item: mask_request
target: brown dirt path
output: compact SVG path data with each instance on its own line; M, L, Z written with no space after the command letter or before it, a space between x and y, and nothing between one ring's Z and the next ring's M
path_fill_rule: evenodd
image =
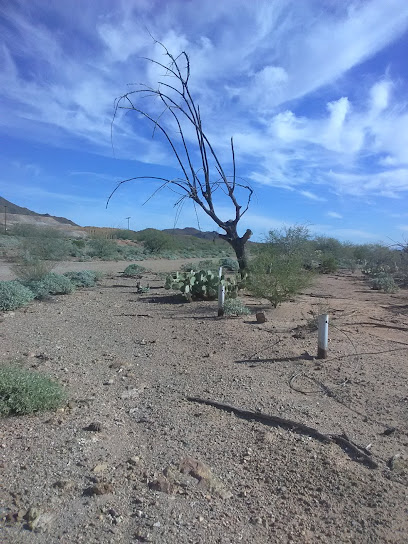
M186 303L177 295L163 289L163 280L149 274L142 280L151 284L151 292L137 295L133 280L114 275L99 286L3 315L0 325L0 361L19 360L23 366L37 368L64 383L69 390L70 403L58 413L0 420L2 469L7 476L2 494L3 540L7 543L129 543L133 542L188 543L404 543L407 535L407 470L400 456L390 469L387 463L395 454L408 455L408 374L407 291L389 295L369 290L361 278L344 275L319 277L313 288L275 310L260 301L242 297L254 312L263 307L269 320L261 326L250 318L218 319L215 302ZM203 397L296 420L325 432L345 433L358 444L369 447L380 468L371 471L334 444L326 445L293 432L241 419L217 409L188 402L187 395ZM329 359L316 361L316 331L310 331L310 313L325 309L331 316ZM213 478L182 474L178 469L186 455L210 466ZM31 532L22 516L32 507L38 508L39 515ZM100 423L100 432L84 430L92 422ZM104 494L88 496L93 485ZM390 427L397 429L390 434L383 434ZM174 260L164 265L174 268Z

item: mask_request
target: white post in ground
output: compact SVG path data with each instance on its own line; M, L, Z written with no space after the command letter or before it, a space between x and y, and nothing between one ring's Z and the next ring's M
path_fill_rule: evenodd
M218 316L222 316L224 315L224 311L225 291L225 286L221 285L221 283L220 282L218 289ZM222 274L222 267L220 267L219 270L219 278L221 282Z
M327 358L328 342L328 328L329 318L328 314L323 314L318 316L318 348L317 359L323 359Z

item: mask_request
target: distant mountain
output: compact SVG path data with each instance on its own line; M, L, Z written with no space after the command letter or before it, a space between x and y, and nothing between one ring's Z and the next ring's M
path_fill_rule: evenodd
M50 214L40 214L29 209L24 207L21 207L7 200L0 196L0 212L4 212L5 206L7 209L7 214L12 214L33 216L42 217L48 217L52 218L61 224L65 224L73 226L79 226L72 221L62 217L51 216Z
M163 231L173 235L180 236L194 236L198 238L210 240L217 239L219 238L219 234L215 231L201 231L195 228L187 227L182 229L178 228L170 229L163 229Z

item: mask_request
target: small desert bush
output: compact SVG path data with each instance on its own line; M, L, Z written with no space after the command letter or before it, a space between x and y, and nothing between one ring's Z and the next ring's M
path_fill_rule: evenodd
M124 269L123 275L129 277L138 276L146 270L144 267L137 264L131 264Z
M248 290L255 296L269 300L275 308L283 302L289 299L310 284L312 276L311 272L304 269L302 259L295 255L275 254L267 252L261 254L252 261L249 272L247 283Z
M250 309L246 307L240 299L236 298L232 299L227 299L224 304L224 316L237 316L248 315L251 313Z
M84 257L86 253L86 241L82 239L74 239L76 240L71 240L71 244L69 252L70 256L79 258L80 257Z
M184 272L188 272L192 270L195 271L203 270L207 270L218 271L218 268L216 264L213 260L209 259L205 259L198 262L199 263L194 263L192 262L181 265L180 270Z
M220 260L219 266L221 266L227 270L234 272L237 272L239 269L239 265L237 260L236 260L232 258L228 257Z
M338 264L336 259L334 256L330 255L323 255L322 259L320 264L319 271L320 272L324 274L330 274L336 272L338 268Z
M114 260L119 258L118 244L115 241L104 238L95 238L90 240L88 254L92 257L98 258L104 260Z
M145 229L144 231L140 231L137 235L137 241L143 241L144 247L146 253L161 253L165 251L170 251L175 249L175 242L174 237L166 233L159 230L153 229Z
M392 293L397 292L398 288L392 276L385 272L379 272L370 278L369 282L371 289L376 290L381 290L388 293Z
M180 267L181 272L197 271L201 268L198 265L198 263L194 263L190 262L188 263L182 264Z
M22 415L42 411L52 410L58 408L65 398L64 391L61 385L53 381L49 378L39 373L12 366L0 367L0 416Z
M34 294L35 298L43 298L49 295L57 295L70 294L75 290L75 286L67 276L51 273L45 276L40 280L31 281L25 283L25 286L29 288Z
M26 252L24 252L18 256L17 260L11 267L13 271L20 280L24 282L35 281L39 280L51 272L51 271L55 266L54 262L47 260L43 260Z
M136 260L140 261L146 259L146 255L143 251L142 248L134 246L118 246L118 250L120 258L124 260Z
M24 259L28 255L32 258L43 260L59 261L69 255L71 244L62 231L47 227L40 227L33 225L16 225L13 229L13 234L18 237L20 241L21 253Z
M19 246L19 241L16 237L8 235L0 235L0 248L9 249L14 249Z
M76 287L93 287L97 280L97 273L89 270L76 271L78 272L73 271L64 273L64 276L68 278L72 284Z
M13 310L23 306L27 304L34 299L34 295L32 291L17 281L0 281L0 310L4 311Z

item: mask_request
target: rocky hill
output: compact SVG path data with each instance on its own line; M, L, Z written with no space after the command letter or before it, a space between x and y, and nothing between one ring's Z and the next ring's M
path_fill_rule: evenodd
M4 216L4 212L8 215L20 215L42 217L46 218L50 218L54 220L59 223L74 226L79 226L72 221L63 217L52 216L48 213L44 214L40 214L29 209L24 207L21 207L9 201L2 197L0 197L0 209ZM14 218L9 218L13 221ZM6 207L6 212L4 211Z

